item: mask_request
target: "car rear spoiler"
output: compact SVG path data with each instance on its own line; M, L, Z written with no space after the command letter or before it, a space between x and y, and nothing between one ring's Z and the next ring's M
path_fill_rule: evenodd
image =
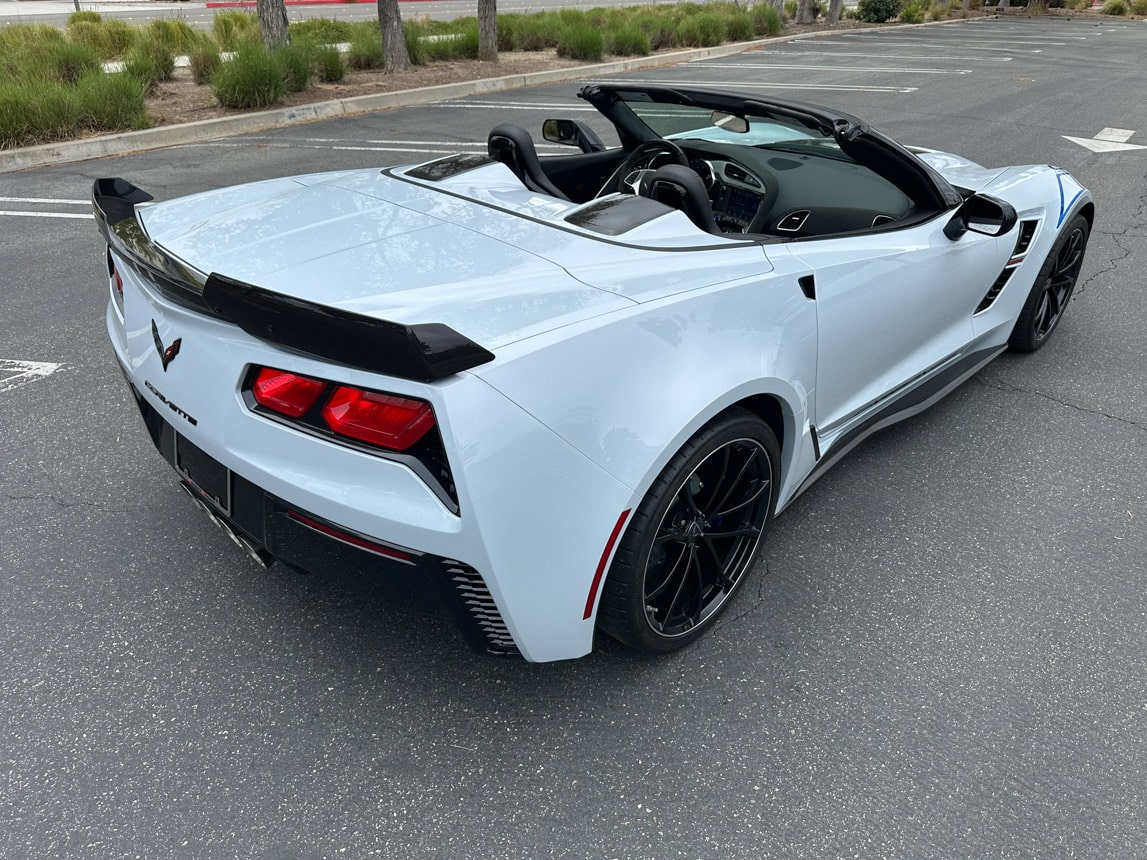
M236 325L252 336L321 359L389 376L427 383L494 360L494 354L442 323L408 325L363 315L275 292L214 273L206 277L165 252L149 238L136 213L136 205L154 200L153 196L121 178L101 178L93 183L92 202L97 226L111 250L131 268L166 297L189 309L216 316Z

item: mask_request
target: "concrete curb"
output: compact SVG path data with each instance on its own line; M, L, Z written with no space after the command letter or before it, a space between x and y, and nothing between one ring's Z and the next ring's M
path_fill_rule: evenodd
M648 69L705 59L729 56L771 45L795 40L839 35L839 31L819 31L811 33L793 34L709 48L701 48L591 65L520 74L360 96L169 126L0 151L0 173L129 154L340 117L426 104L447 99ZM912 25L901 25L867 28L865 32L907 29L945 24L964 23L964 18Z

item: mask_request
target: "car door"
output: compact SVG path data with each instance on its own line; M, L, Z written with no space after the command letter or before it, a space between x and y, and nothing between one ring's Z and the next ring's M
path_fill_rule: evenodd
M1001 239L969 232L954 241L943 234L951 213L944 213L926 222L900 229L863 235L799 241L788 246L792 254L813 270L818 324L818 361L814 402L816 428L824 447L911 388L913 384L957 359L973 338L972 313L1006 261Z

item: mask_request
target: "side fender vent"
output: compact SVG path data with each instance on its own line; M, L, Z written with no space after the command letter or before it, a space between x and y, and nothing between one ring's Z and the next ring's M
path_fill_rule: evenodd
M1008 267L1003 270L979 304L974 314L978 314L988 309L995 301L1009 280L1016 267Z
M518 649L481 575L467 564L452 560L442 560L446 576L469 618L473 621L485 642L486 650L496 654L519 654Z

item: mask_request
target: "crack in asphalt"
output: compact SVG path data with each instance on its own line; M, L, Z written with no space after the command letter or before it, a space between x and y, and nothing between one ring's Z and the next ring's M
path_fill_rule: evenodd
M973 377L972 381L985 387L1007 392L1032 395L1085 414L1108 419L1133 427L1147 434L1147 424L1098 410L1089 408L1057 398L1046 393L1009 384L999 380L990 380L978 375Z

